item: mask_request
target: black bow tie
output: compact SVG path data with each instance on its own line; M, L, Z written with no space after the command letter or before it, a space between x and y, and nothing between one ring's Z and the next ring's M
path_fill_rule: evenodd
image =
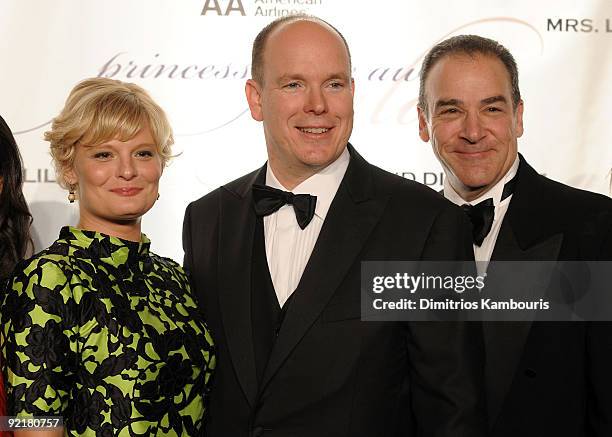
M277 211L286 204L292 204L298 224L302 230L308 225L314 216L316 204L316 197L308 194L295 194L270 187L262 185L254 184L252 187L254 201L255 211L258 216L267 216Z
M460 207L466 212L472 224L473 243L480 247L485 238L491 230L494 218L494 208L493 199L490 198L475 205L471 205L465 204Z
M474 244L480 247L491 229L494 219L494 213L495 209L493 199L489 198L475 205L471 205L465 204L461 206L462 208L467 214L472 224L472 234ZM505 184L500 201L500 202L504 200L512 194L516 183L516 176Z

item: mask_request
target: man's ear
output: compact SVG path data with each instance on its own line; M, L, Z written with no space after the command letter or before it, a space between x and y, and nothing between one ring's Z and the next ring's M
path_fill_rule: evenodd
M246 83L245 88L245 92L250 111L253 119L257 121L263 121L263 119L261 88L259 84L253 79L249 79Z
M429 128L428 125L425 111L421 107L417 107L419 126L419 135L423 142L429 142L430 138Z
M516 119L516 137L518 138L522 136L524 131L523 122L523 117L524 105L523 100L520 100L517 105L516 114L515 113Z

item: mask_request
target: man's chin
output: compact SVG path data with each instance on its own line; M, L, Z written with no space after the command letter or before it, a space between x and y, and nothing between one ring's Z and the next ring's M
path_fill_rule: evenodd
M339 157L341 153L335 153L331 151L322 150L318 150L308 154L302 157L302 162L306 165L312 168L316 168L320 169L326 167L332 163Z
M468 198L472 199L479 196L489 190L494 184L495 178L484 175L477 177L472 173L467 172L465 173L461 173L453 172L450 176L447 172L447 177L449 177L449 181L454 190L464 198Z
M484 161L476 162L469 162L464 161L457 163L453 163L451 170L455 178L467 187L478 189L486 186L492 183L497 178L497 168L489 162Z

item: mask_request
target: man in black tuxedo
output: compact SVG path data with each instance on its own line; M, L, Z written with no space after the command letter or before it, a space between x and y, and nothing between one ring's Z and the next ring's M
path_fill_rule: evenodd
M187 206L184 225L185 266L191 276L198 299L218 348L218 361L208 408L206 435L214 437L272 436L285 437L482 436L486 427L482 379L483 348L481 326L452 323L361 322L360 317L360 262L367 260L473 260L469 223L461 210L430 189L384 171L366 162L348 142L352 130L354 86L347 43L335 28L315 17L295 16L276 20L261 31L253 45L252 79L247 81L246 94L253 119L263 122L269 162L261 168L218 189Z
M520 95L516 63L510 53L496 41L471 35L449 38L433 47L423 61L418 109L420 138L426 142L431 141L434 152L445 170L444 196L464 208L473 222L474 249L476 261L612 260L612 200L604 196L572 188L540 176L517 151L517 138L523 134L523 102ZM612 330L609 323L557 322L512 323L484 322L486 357L486 383L489 423L492 437L553 437L612 436Z

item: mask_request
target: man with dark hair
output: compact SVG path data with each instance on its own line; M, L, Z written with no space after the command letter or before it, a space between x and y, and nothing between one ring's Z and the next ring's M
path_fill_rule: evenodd
M484 435L486 424L482 394L482 333L479 325L452 323L361 322L360 293L361 262L368 260L472 260L469 224L461 210L423 186L396 176L368 164L348 142L352 129L354 88L347 45L339 33L323 21L309 17L290 17L274 22L258 36L254 45L253 79L247 81L246 94L253 119L262 121L269 160L263 167L216 190L188 206L184 224L185 268L190 272L200 305L218 346L218 359L208 411L207 436L350 437L402 436L475 437Z
M420 138L430 143L445 172L444 196L465 209L473 224L473 245L476 261L612 260L612 200L604 196L572 188L540 176L517 151L517 140L523 133L523 102L520 95L516 63L508 50L494 40L464 34L439 43L426 56L423 63L418 111ZM484 324L486 355L485 379L490 430L493 437L560 437L612 436L612 330L609 323L550 322L518 323L489 322Z

